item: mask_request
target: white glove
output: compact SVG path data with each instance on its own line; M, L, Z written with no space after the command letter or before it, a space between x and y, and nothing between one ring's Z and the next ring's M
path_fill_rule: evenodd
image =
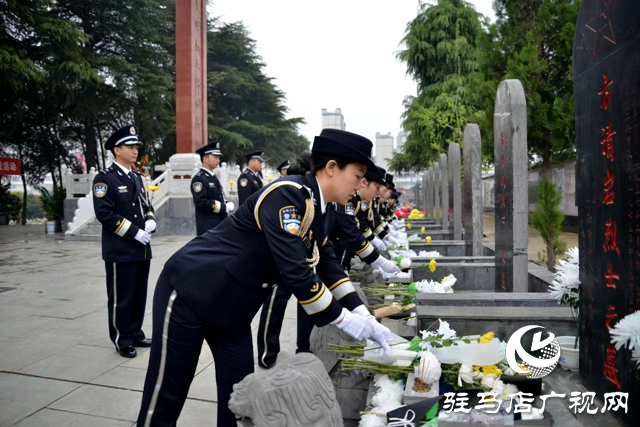
M352 310L352 313L365 318L371 328L371 338L378 342L383 349L386 355L390 355L390 349L389 344L393 344L393 339L389 329L377 321L375 317L368 311L364 305L361 305Z
M399 232L394 229L390 228L389 227L389 231L391 235L395 238L399 238L400 236Z
M374 261L370 264L377 270L379 269L386 273L394 273L396 274L401 272L400 268L393 262L381 256L380 256Z
M147 232L145 230L139 229L134 239L145 245L149 243L151 239L151 235Z
M386 234L388 235L383 239L392 245L396 247L402 246L400 242L394 238L391 234Z
M228 201L227 203L226 201L226 209L227 213L230 213L234 211L235 207L233 203L233 202Z
M370 337L371 335L371 326L365 317L349 312L346 308L343 308L340 316L332 323L339 329L351 336L356 340L361 341Z
M392 221L392 225L397 229L399 229L404 225L397 219L396 219Z
M155 221L153 220L147 220L145 223L145 230L147 233L151 233L155 231L157 229L157 225Z
M376 235L372 241L372 242L374 246L378 251L378 252L382 252L386 251L387 247L385 243L377 236Z

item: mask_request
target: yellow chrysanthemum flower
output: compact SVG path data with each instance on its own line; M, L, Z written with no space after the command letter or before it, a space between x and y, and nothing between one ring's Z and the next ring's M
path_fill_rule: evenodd
M157 186L152 185L148 187L148 191L156 191L160 188Z
M406 226L407 229L411 229L411 225L413 225L411 223L407 223Z
M273 177L268 177L268 181L271 182L274 180Z
M478 340L479 343L482 344L489 343L493 339L495 335L493 331L491 331L481 336Z
M421 229L421 233L425 233L426 229L426 228L424 225Z
M518 366L523 370L527 372L523 373L517 373L517 375L521 376L525 376L530 375L530 372L528 368L523 364L519 364Z
M426 243L429 244L433 241L432 240L431 236L427 236L425 239Z
M429 265L428 265L431 272L435 272L436 268L436 261L437 260L433 259L429 262Z
M235 182L234 180L230 180L228 181L231 186L232 186L236 183Z
M502 370L500 369L495 365L490 365L492 366L483 366L482 368L484 375L495 374L499 378L502 374Z

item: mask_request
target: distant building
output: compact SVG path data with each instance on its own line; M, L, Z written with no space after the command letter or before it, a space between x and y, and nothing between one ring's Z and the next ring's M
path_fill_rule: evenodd
M396 139L396 143L395 152L399 153L402 152L403 147L408 137L409 133L409 132L404 131L400 131L397 136Z
M330 128L335 129L346 130L346 123L343 115L340 108L336 108L335 112L330 112L323 108L322 111L322 129Z
M394 151L394 139L391 133L382 134L380 133L376 133L375 146L375 163L383 168L388 170L389 161L392 159Z

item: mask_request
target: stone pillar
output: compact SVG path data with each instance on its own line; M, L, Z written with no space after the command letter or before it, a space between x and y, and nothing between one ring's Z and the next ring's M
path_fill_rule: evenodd
M466 252L466 256L482 256L483 250L483 218L482 189L481 150L481 137L479 128L477 124L467 124L464 129L463 144L464 181L463 202L463 220L465 232Z
M449 143L448 152L448 170L449 192L449 214L450 218L453 223L453 229L452 240L462 240L461 197L461 157L459 143Z
M440 191L442 199L441 201L442 217L442 231L449 231L449 208L448 210L449 202L448 177L448 162L446 154L440 154L440 175L441 191Z
M435 225L440 224L440 211L441 207L440 202L440 187L441 189L440 180L440 167L438 162L435 162L433 168L433 183L434 205L434 213Z
M640 152L638 103L640 96L640 38L638 34L640 1L601 2L594 0L584 0L577 20L573 51L574 90L577 152L577 189L579 220L579 258L581 289L579 301L580 344L580 373L588 389L600 396L614 392L628 392L628 409L611 412L625 426L636 426L640 417L640 407L637 403L640 392L640 375L628 346L617 349L611 343L610 329L630 314L640 310L640 242L637 238L640 227L640 193L639 166Z
M497 292L528 292L528 182L527 121L527 107L523 88L520 80L505 80L499 85L494 108L494 126L495 198L495 251L496 279L495 288Z
M424 176L423 178L423 182L421 187L420 182L416 182L414 186L414 205L416 209L422 209L424 201L421 193L422 189L424 186Z
M198 148L206 144L208 139L207 132L207 27L206 0L181 0L176 3L176 136L177 140L176 147L177 153L193 153Z
M428 196L429 180L429 175L430 171L428 169L423 177L421 196L422 200L422 203L420 207L425 213L425 218L429 218L429 200Z

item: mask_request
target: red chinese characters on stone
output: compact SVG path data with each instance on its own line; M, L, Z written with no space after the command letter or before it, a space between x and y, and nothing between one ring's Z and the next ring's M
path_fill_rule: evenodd
M605 233L605 242L603 246L604 252L615 251L620 255L620 250L617 244L617 223L610 221L606 221L605 224L606 228Z
M506 283L505 276L505 272L502 272L501 277L501 286L503 290L506 290Z
M611 174L612 173L607 169L604 183L604 187L605 194L602 203L609 205L613 204L615 199L615 193L613 190L613 185L615 181L615 175Z
M612 161L614 160L614 155L613 136L617 133L611 129L611 121L607 121L607 122L604 128L601 128L601 131L603 138L600 142L602 146L602 154L607 158Z
M504 155L501 155L501 161L500 159L501 168L504 169L505 165L505 160Z
M504 193L500 195L500 203L501 207L505 207L506 209L506 196Z
M503 148L504 150L505 144L505 139L504 134L505 133L501 132L501 148Z
M605 317L605 325L607 329L611 329L611 322L616 316L617 318L617 314L615 311L615 306L613 305L609 305L608 310L608 312Z
M616 366L617 359L615 347L609 343L607 346L606 355L605 366L603 372L606 379L616 385L620 391L621 387L617 376L618 370Z
M601 95L600 108L604 108L606 111L608 108L610 97L610 92L608 88L613 82L614 81L609 79L607 74L603 72L604 83L603 87L598 91L598 95Z
M613 272L613 267L611 262L609 266L609 270L606 274L605 272L605 277L607 280L606 287L616 288L616 283L614 283L614 279L615 280L619 281L619 275Z
M506 189L506 183L505 176L503 173L500 180L500 185L504 188L502 189Z

